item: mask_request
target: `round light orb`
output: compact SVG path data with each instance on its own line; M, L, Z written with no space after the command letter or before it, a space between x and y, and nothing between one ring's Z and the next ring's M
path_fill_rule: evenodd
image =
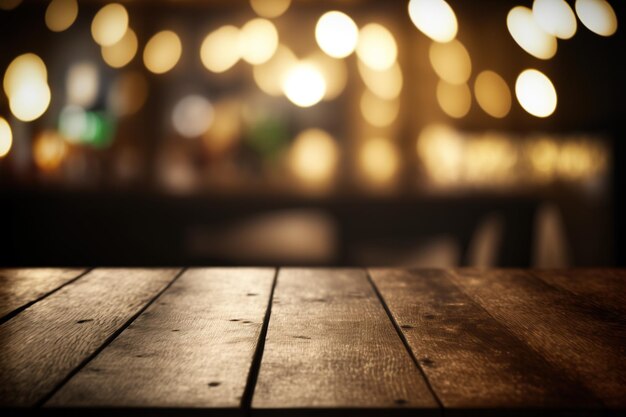
M148 70L156 74L162 74L171 70L178 62L182 54L182 44L177 34L172 31L166 30L157 33L149 40L145 47L143 54L144 64Z
M321 73L314 65L307 63L299 63L287 72L283 85L283 91L285 95L291 102L300 107L310 107L320 102L324 97L326 90L326 83Z
M611 36L616 32L618 25L617 16L612 6L606 0L576 0L575 6L576 12L583 25L596 34L603 36Z
M101 53L104 61L112 68L122 68L132 61L138 50L138 40L134 31L129 27L122 39L113 45L101 47Z
M510 10L507 16L507 27L511 35L515 41L523 50L537 58L546 60L551 58L557 53L557 42L555 37L542 29L534 18L532 10L523 6L517 6Z
M463 84L467 82L471 74L472 68L471 59L467 50L461 42L456 39L446 43L433 42L429 49L429 59L434 70L439 77L449 83L454 84Z
M397 173L399 168L399 157L397 149L390 140L383 138L373 138L365 141L360 148L358 163L365 178L373 185L380 186L387 184L393 180Z
M539 71L534 69L526 69L518 76L515 87L516 96L523 109L533 116L544 118L549 116L555 111L557 104L557 93L552 83L548 77Z
M200 53L201 60L203 64L210 72L221 73L226 71L235 65L241 57L239 46L240 31L236 26L225 25L207 35L203 41L201 46Z
M7 155L11 149L13 140L11 127L7 121L2 117L0 117L0 158L1 158Z
M46 66L40 57L32 53L26 53L15 58L6 69L3 81L3 87L6 94L10 99L13 92L25 85L35 82L47 83L47 71Z
M388 69L396 62L397 56L397 45L395 39L389 30L383 26L377 23L371 23L366 25L360 30L356 50L358 58L365 64L372 69L378 71L382 71Z
M45 82L35 80L34 82L22 86L12 93L9 99L9 107L14 116L20 120L25 122L29 122L37 119L43 115L48 108L50 103L51 95L50 89Z
M442 0L411 0L408 5L409 15L412 22L420 31L433 40L437 42L448 42L452 40L456 37L458 26L457 20L454 12L448 3Z
M339 149L334 139L325 131L318 129L309 129L300 133L295 139L289 154L289 162L291 170L297 178L306 183L313 185L318 185L327 184L332 178L336 170L339 159Z
M260 18L256 18L248 22L242 27L239 37L239 46L241 57L247 62L254 65L259 65L269 60L277 50L279 39L278 32L273 23L268 20Z
M487 70L481 72L476 78L474 85L474 93L477 103L486 113L495 118L503 118L509 113L511 106L511 93L509 87L500 75L492 71Z
M334 58L344 58L350 55L356 48L359 35L359 31L357 26L350 16L344 13L337 11L330 11L321 16L316 25L315 32L316 41L319 46L325 53Z
M68 29L74 22L78 14L78 4L77 0L52 0L47 7L45 15L45 22L47 27L54 32L61 32Z
M96 43L102 46L108 46L120 41L128 28L129 17L125 7L117 3L113 3L103 6L97 13L92 21L91 28L92 36Z
M285 13L291 4L291 0L250 0L250 4L252 8L259 16L267 18L275 18Z
M365 90L361 96L360 105L361 112L365 120L371 125L377 127L386 127L392 124L398 117L400 106L399 100L395 99L389 100L382 99L369 90Z
M533 15L536 21L543 30L548 33L562 39L569 39L573 37L576 32L577 28L576 16L566 1L562 0L534 0L532 8Z
M260 65L253 66L253 77L257 85L262 91L271 96L280 96L283 94L282 85L286 75L290 68L297 64L297 58L289 48L283 45L279 45L275 54L270 60Z
M210 127L213 121L214 115L213 105L204 97L199 95L190 95L181 99L175 106L172 113L172 123L177 133L186 138L197 138L204 134Z
M360 61L358 61L357 64L358 71L363 81L367 88L379 97L388 100L393 99L399 96L402 90L403 84L403 77L401 69L397 62L393 64L390 68L382 71L376 71L371 69Z

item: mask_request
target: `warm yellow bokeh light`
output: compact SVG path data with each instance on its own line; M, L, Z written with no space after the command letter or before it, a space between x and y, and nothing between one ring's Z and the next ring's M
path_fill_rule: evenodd
M362 145L359 151L359 166L365 177L374 185L383 185L392 181L397 174L399 169L399 157L398 152L394 144L387 139L381 138L374 138L365 141Z
M104 6L98 11L93 20L91 26L91 30L92 36L96 43L102 46L108 46L120 41L128 28L129 17L125 7L117 3L113 3Z
M148 95L148 83L145 77L141 72L135 71L121 73L115 80L112 86L109 90L107 98L107 106L110 112L120 117L131 115L135 113L141 109L145 103Z
M463 159L463 139L460 134L448 126L439 124L434 124L425 127L421 132L416 143L416 148L417 154L430 178L437 183L445 184L459 180L461 175L461 167Z
M471 107L471 92L467 84L450 84L442 80L440 80L437 85L436 95L440 108L449 116L455 118L461 118L467 115Z
M353 20L346 14L338 11L330 11L321 16L316 25L315 33L316 41L319 46L325 53L334 58L343 58L348 56L355 50L359 35L359 31L357 26Z
M398 63L394 63L389 69L382 71L377 71L373 70L358 60L357 64L359 73L363 81L367 88L379 97L383 99L393 99L399 96L401 92L403 84L403 79L402 72Z
M364 26L360 31L358 37L358 41L356 50L358 58L365 64L373 70L382 71L390 68L396 62L397 56L397 45L395 39L389 30L380 24L375 23L371 23Z
M437 42L448 42L454 39L457 33L458 27L457 20L454 12L448 3L443 0L411 0L408 5L409 15L413 23L420 31L433 40Z
M182 53L182 45L178 35L172 31L166 30L154 35L148 42L145 47L143 54L144 63L147 69L153 73L160 74L168 72L176 65L180 58Z
M534 0L532 8L533 15L536 21L543 30L548 33L562 39L570 39L576 33L577 27L576 17L570 6L563 0Z
M44 171L51 171L57 169L61 164L67 153L67 145L61 136L57 133L53 131L44 131L36 138L33 147L33 159L38 168Z
M45 15L45 23L50 30L56 32L60 32L69 28L74 22L78 14L78 5L77 0L52 0L47 7Z
M0 158L1 158L7 155L11 149L13 140L11 127L8 123L4 118L0 117Z
M511 106L511 93L509 88L505 81L495 72L487 70L480 73L475 80L474 89L474 94L477 102L484 111L491 116L497 118L503 118L509 113Z
M22 0L0 0L0 9L3 10L11 10L15 8L21 4Z
M332 179L335 173L339 159L339 149L334 139L325 131L318 129L310 129L302 132L295 139L289 153L289 165L292 172L298 179L310 185L320 186L328 184Z
M10 99L12 94L23 86L33 82L38 82L47 83L47 70L43 60L33 53L26 53L15 58L6 69L3 81L3 87L6 94Z
M429 52L429 59L434 70L440 78L452 84L463 84L467 82L471 74L472 66L470 56L466 49L461 42L456 39L446 43L433 42L430 47Z
M291 0L250 0L250 4L253 9L259 16L267 18L274 18L279 16L285 13L291 4Z
M516 96L520 104L528 113L537 117L545 117L549 116L555 111L557 104L557 93L552 83L548 77L539 71L534 69L526 69L518 76L515 87Z
M253 67L253 77L258 87L267 94L273 96L279 96L283 94L282 85L289 69L297 64L297 58L289 48L283 45L279 45L276 52L272 58L263 64L259 65Z
M348 78L348 71L347 66L344 60L332 58L319 51L312 54L303 61L309 63L318 69L322 75L325 81L326 89L324 100L332 100L339 96L344 90L347 84Z
M38 80L33 80L33 82L26 84L19 88L10 96L9 105L11 111L15 117L24 122L29 122L35 120L45 113L50 103L51 95L50 89L46 83Z
M286 97L293 103L300 107L310 107L320 102L324 97L326 90L326 86L325 81L321 73L314 65L307 63L300 63L292 67L287 73L283 85L283 91Z
M137 52L138 46L138 41L135 32L129 27L122 39L113 45L101 47L101 53L104 61L113 68L121 68L128 64L133 59Z
M66 79L66 86L67 102L70 104L88 108L94 104L98 97L100 86L100 77L98 67L93 63L88 61L74 64L69 68Z
M279 39L277 30L273 23L268 20L259 18L248 21L242 28L239 37L239 46L241 57L247 62L254 65L259 65L269 60L277 50Z
M516 6L507 14L507 26L510 33L517 44L528 53L539 59L550 59L556 54L557 48L557 41L555 37L542 29L534 18L532 10L523 6Z
M360 105L361 113L366 121L373 126L378 127L385 127L390 125L397 119L399 112L400 104L398 99L386 100L382 99L374 94L369 90L365 90L361 96Z
M172 123L174 128L178 134L186 138L195 138L201 136L209 130L214 118L214 112L213 107L209 101L205 97L198 95L188 95L180 100L175 106L172 113Z
M214 107L214 120L208 131L203 136L203 143L207 152L211 155L218 155L223 153L234 147L241 135L242 124L241 119L242 108L240 100L229 98L217 102Z
M241 57L239 45L240 30L234 26L229 25L223 26L206 36L201 46L200 53L202 63L208 70L217 73L221 73L228 70L236 64Z
M602 36L611 36L616 32L618 25L617 17L611 5L606 0L576 0L575 6L576 12L583 25L593 32Z

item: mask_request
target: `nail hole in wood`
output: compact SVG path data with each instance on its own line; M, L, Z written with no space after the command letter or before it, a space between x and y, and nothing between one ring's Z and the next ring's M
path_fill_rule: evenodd
M213 382L209 382L208 385L210 387L216 387L222 384L220 383L222 382L215 381L211 381Z
M93 319L81 319L83 320L79 320L75 323L80 324L81 324L93 321Z

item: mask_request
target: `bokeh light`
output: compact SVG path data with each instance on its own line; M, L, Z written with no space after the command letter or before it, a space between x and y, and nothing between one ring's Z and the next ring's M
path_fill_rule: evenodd
M186 138L193 138L200 137L209 130L214 118L214 110L209 100L202 96L198 95L188 95L180 100L175 106L172 113L172 124L177 133Z
M180 59L182 52L182 44L177 34L170 30L166 30L157 33L149 40L145 47L143 54L144 64L148 70L156 74L163 74L173 69Z
M457 181L461 175L461 163L463 159L463 139L456 131L448 126L440 124L433 124L423 128L417 140L416 147L417 154L425 168L428 175L435 183L447 183Z
M66 30L74 23L78 14L78 5L77 0L52 0L49 4L46 10L45 19L46 26L52 31L59 32Z
M0 0L0 10L12 10L21 4L22 0Z
M236 64L241 57L239 46L240 31L236 26L227 25L221 27L207 35L203 41L201 46L200 53L201 60L204 66L210 71L217 73L221 73L228 70Z
M555 111L557 104L557 93L552 83L548 77L539 71L534 69L526 69L518 76L515 87L516 96L522 108L532 115L538 117L548 117Z
M54 131L48 130L41 133L35 140L33 147L33 160L38 168L44 171L52 171L58 168L63 161L67 153L67 146L62 137Z
M344 60L332 58L322 52L318 51L307 57L304 61L311 64L317 68L322 75L325 81L326 89L324 97L324 100L333 100L341 94L346 87L348 80L348 71L347 66Z
M408 5L409 15L413 23L420 31L433 40L437 42L448 42L454 39L457 33L458 26L456 17L454 12L448 3L443 0L411 0Z
M47 83L47 69L42 59L38 56L32 53L26 53L15 58L6 69L3 81L3 87L6 95L10 98L15 91L28 84L34 82L38 82Z
M276 51L279 42L278 33L273 23L268 20L260 18L256 18L246 23L242 28L239 35L239 46L241 57L247 62L254 65L261 64L269 60Z
M295 139L289 153L289 163L292 173L300 180L308 185L319 186L326 185L333 179L339 160L339 149L334 139L325 131L318 129L309 129L300 133Z
M7 121L2 117L0 117L0 158L4 157L8 154L11 149L13 140L11 127Z
M103 6L95 15L91 25L91 30L92 36L96 43L102 46L109 46L119 41L124 35L128 27L129 17L125 7L117 3L114 3Z
M575 6L576 12L583 25L593 32L602 36L611 36L616 32L618 25L617 17L612 7L607 1L601 0L576 0Z
M32 81L20 87L10 96L9 105L11 111L15 117L24 122L29 122L38 119L48 108L51 98L51 92L48 85L40 80L32 80Z
M319 46L325 53L334 58L344 58L351 54L356 48L359 35L359 31L357 26L353 20L347 14L337 11L330 11L321 16L316 25L315 33L316 41Z
M300 107L310 107L316 104L322 100L326 91L326 86L324 78L318 69L314 65L307 63L299 63L289 70L286 75L283 85L283 91L286 97L293 103Z
M89 128L89 122L86 111L81 106L70 105L63 108L59 116L59 132L68 142L76 144L81 142Z
M497 73L487 70L481 72L476 78L474 86L474 94L477 102L484 111L491 116L497 118L503 118L509 113L511 106L511 93L509 88L505 81Z
M104 61L112 68L121 68L127 65L135 57L138 47L138 40L134 31L130 28L128 28L124 36L119 41L112 45L101 47L101 53Z
M467 84L452 84L445 82L447 81L440 80L437 85L436 95L440 108L449 116L455 118L461 118L467 115L471 107L471 93Z
M542 29L534 18L532 10L523 6L516 6L507 14L507 27L512 37L519 46L528 53L539 59L550 59L556 54L557 48L557 42L555 37Z
M240 100L231 98L219 100L214 106L214 115L213 122L208 130L203 136L203 143L208 153L213 156L218 156L223 154L234 147L241 135L241 126L242 128L241 118L242 108Z
M358 58L366 65L373 70L382 71L390 68L396 62L397 56L397 45L395 39L389 30L383 26L377 23L371 23L364 26L359 33L357 46L356 50Z
M573 37L577 29L576 17L570 6L563 0L534 0L532 8L533 15L536 21L543 30L548 33L562 39L569 39Z
M291 4L291 0L250 0L251 7L259 16L267 18L274 18L279 16L285 13Z
M128 116L136 113L143 107L147 99L148 93L148 83L145 77L141 72L135 71L128 71L120 74L113 82L107 96L107 107L111 113L119 117Z
M67 103L87 108L91 107L97 100L100 87L100 78L97 66L91 62L81 62L72 65L68 71L66 79L66 85Z
M391 182L397 174L399 169L399 157L398 152L395 146L390 140L383 138L373 138L365 141L362 145L359 151L359 166L364 176L372 185L379 186L387 184Z
M394 63L388 70L378 71L373 70L358 60L357 64L358 71L363 81L367 88L379 97L383 99L393 99L399 96L402 90L403 84L403 79L402 72L398 63Z
M283 94L282 85L289 69L297 63L297 58L289 48L283 45L279 45L275 53L270 60L260 65L253 66L253 77L258 87L267 94L273 96L279 96Z
M430 47L429 52L429 56L430 62L434 70L440 78L452 84L463 84L467 82L471 74L472 66L470 56L463 44L456 39L446 43L433 42Z
M361 113L366 121L373 126L378 127L385 127L390 125L397 119L400 108L400 104L398 99L385 100L377 96L369 90L365 90L361 96L360 105Z

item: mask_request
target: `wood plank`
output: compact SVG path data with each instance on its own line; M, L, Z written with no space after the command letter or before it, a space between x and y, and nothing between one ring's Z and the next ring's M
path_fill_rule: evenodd
M598 308L608 310L621 315L623 321L626 317L626 270L608 269L573 269L569 270L541 270L531 271L532 274L551 285L568 291L578 296L582 299L592 304Z
M501 323L495 319L453 284L445 270L422 270L414 271L382 269L372 269L370 274L396 322L402 330L411 349L421 365L436 394L446 409L446 416L451 411L462 413L468 411L502 409L516 410L519 415L536 415L539 410L547 410L552 416L559 411L569 414L573 408L584 409L586 415L593 409L599 409L600 403L584 386L567 378L559 369L552 365L516 337Z
M206 268L188 270L125 330L93 360L70 380L46 405L52 407L100 407L124 409L129 408L174 408L179 416L182 409L204 408L203 414L216 409L221 414L228 410L239 410L262 326L268 306L275 273L271 268Z
M45 268L13 268L9 269L0 269L0 323L4 321L8 317L12 316L15 312L34 302L69 282L85 272L85 269Z
M274 415L295 408L298 414L326 414L335 407L340 415L361 415L371 408L387 415L399 412L438 414L439 409L420 372L408 353L368 280L364 271L343 269L330 270L318 269L281 269L275 290L267 336L252 405L252 413Z
M611 320L593 310L588 309L572 300L572 295L551 286L523 271L517 270L497 270L481 271L468 269L454 272L451 277L466 293L502 322L516 335L573 379L577 379L587 387L610 408L626 408L626 326L624 322Z
M20 407L34 405L48 395L84 361L112 337L116 331L135 315L174 279L178 271L174 269L96 269L25 310L0 326L0 406Z

